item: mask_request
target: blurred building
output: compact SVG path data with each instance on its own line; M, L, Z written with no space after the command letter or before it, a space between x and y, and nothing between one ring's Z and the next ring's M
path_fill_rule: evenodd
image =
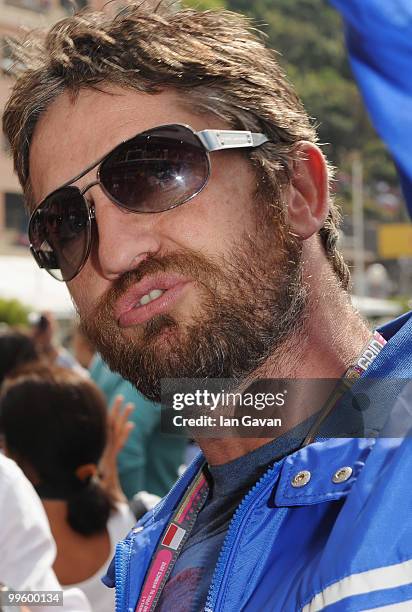
M12 80L6 73L12 65L10 48L6 38L16 36L20 38L25 29L41 28L49 26L65 16L88 5L97 8L102 8L108 0L0 0L0 110L2 111L5 103L8 98ZM27 226L27 217L22 202L21 190L17 178L13 172L12 162L4 136L0 134L0 255L28 255L26 230ZM124 0L115 0L105 9L116 11L126 4ZM156 5L159 0L145 0Z
M21 36L25 29L40 28L49 25L65 16L72 6L68 0L0 0L0 105L1 111L8 97L12 79L6 74L12 64L10 48L7 42L7 37ZM19 242L24 242L24 238L27 221L22 202L21 191L17 178L14 174L12 163L4 136L1 134L0 149L0 255L8 253L27 253L26 249L18 249Z

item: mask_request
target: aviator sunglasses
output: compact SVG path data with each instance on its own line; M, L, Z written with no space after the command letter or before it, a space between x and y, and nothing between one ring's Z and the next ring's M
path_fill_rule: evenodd
M85 193L93 186L98 185L112 202L122 209L136 213L160 213L174 208L190 200L200 193L207 184L210 174L210 152L224 149L255 148L269 141L266 135L247 131L207 130L196 132L189 126L174 124L156 127L141 133L121 143L78 175L45 197L36 208L30 218L28 231L31 251L38 265L46 270L57 280L70 281L81 271L90 254L92 238L92 225L95 219L95 208L85 197ZM96 179L81 190L72 184L97 167Z

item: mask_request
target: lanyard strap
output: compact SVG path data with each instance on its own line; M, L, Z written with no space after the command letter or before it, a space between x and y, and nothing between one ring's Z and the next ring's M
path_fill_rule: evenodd
M195 524L197 517L205 502L209 491L208 483L201 468L177 508L171 520L168 524L157 547L151 563L136 607L134 612L154 612L165 585L182 550ZM386 341L378 332L374 332L368 343L363 350L357 362L348 369L333 391L323 408L318 418L306 437L303 446L313 441L320 425L333 409L341 398L368 367L385 345Z
M209 491L208 483L201 468L174 514L165 531L153 557L140 597L134 612L152 612L156 607L164 587L179 556L195 524L197 517L205 502Z
M303 447L313 442L320 427L346 392L351 389L354 384L362 375L380 352L387 342L379 332L375 331L362 351L360 356L355 364L349 367L344 375L337 384L332 393L323 407L318 417L305 438L302 444Z

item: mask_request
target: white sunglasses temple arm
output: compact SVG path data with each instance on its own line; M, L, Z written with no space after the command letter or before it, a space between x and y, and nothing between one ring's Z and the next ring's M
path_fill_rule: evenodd
M202 143L209 152L226 149L249 148L257 147L269 141L269 139L264 134L247 131L217 130L204 130L196 133Z

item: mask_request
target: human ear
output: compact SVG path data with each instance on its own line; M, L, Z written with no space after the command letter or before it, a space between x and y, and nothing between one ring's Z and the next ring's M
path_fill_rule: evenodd
M322 228L329 212L329 201L328 172L325 159L320 149L315 145L309 142L303 141L298 144L296 151L296 158L293 164L291 180L287 205L287 213L290 229L292 233L304 240L309 238Z

